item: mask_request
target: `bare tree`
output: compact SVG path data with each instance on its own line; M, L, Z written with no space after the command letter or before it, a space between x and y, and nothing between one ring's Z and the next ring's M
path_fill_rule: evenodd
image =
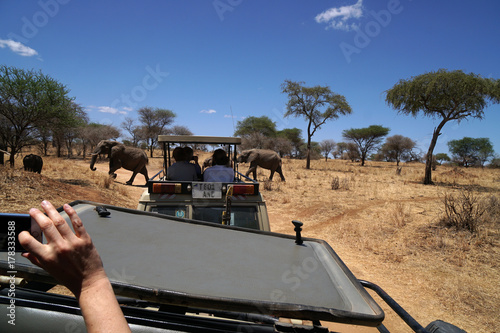
M393 135L395 136L388 137L383 145L381 149L383 155L391 160L395 160L398 167L401 160L409 157L411 152L416 146L416 142L409 138L401 135Z
M328 159L328 155L335 149L336 144L333 140L327 139L320 142L320 149L322 153L323 153L325 157L325 161L329 160Z

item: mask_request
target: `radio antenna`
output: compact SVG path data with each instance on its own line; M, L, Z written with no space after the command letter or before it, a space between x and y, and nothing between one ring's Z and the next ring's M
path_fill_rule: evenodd
M230 104L230 109L231 115L233 126L233 136L235 131L234 118L232 110L232 107Z

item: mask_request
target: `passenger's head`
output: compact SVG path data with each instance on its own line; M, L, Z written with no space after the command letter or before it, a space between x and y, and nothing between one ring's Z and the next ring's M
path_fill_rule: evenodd
M191 147L187 146L185 147L183 147L185 155L186 160L189 161L193 158L193 149Z
M185 151L182 147L176 147L173 151L173 156L176 162L184 161L186 160L186 156Z
M213 156L213 165L227 165L229 161L229 160L226 153L223 149L218 149L214 151Z

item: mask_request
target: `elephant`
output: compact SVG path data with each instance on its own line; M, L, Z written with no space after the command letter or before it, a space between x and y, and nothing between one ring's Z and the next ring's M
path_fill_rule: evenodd
M26 155L23 159L24 170L27 171L37 172L37 173L41 174L41 172L43 165L43 161L42 157L39 156L34 154L28 154L30 155Z
M258 166L270 170L271 172L269 180L272 180L275 171L280 175L282 181L285 181L282 171L282 162L280 156L276 152L272 150L262 149L249 149L251 150L246 150L241 153L238 158L238 163L243 163L247 162L251 164L248 170L245 175L247 178L250 173L253 173L253 178L256 179L256 171Z
M204 169L212 166L213 165L212 160L212 156L211 156L207 158L206 158L203 163L202 166L202 170L204 170Z
M138 148L128 147L116 141L102 140L99 143L93 151L90 165L90 169L93 171L97 170L94 166L99 154L108 154L109 160L109 175L116 179L116 175L114 172L120 168L123 168L127 170L133 171L131 178L125 183L131 186L138 172L139 173L143 174L147 183L149 179L146 166L148 163L148 158L146 153L142 149Z

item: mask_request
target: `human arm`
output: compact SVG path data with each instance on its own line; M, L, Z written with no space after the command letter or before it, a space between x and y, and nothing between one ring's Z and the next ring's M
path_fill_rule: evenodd
M74 233L64 219L48 201L43 201L41 205L47 216L37 209L32 208L29 213L40 226L47 240L47 244L42 244L35 239L26 231L20 233L19 238L20 243L28 252L22 254L34 264L44 269L61 283L71 290L79 302L88 332L131 332L117 301L99 255L75 210L67 204L62 207L69 217L75 231Z

